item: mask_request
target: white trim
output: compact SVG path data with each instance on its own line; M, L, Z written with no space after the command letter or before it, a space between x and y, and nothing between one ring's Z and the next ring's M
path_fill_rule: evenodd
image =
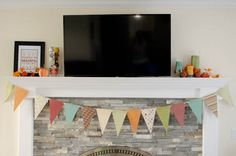
M232 0L217 1L213 0L159 0L75 0L61 0L39 1L28 1L24 0L16 1L5 1L1 2L1 0L0 0L1 4L0 8L86 8L139 8L148 8L152 7L159 8L235 8L236 6L236 2Z

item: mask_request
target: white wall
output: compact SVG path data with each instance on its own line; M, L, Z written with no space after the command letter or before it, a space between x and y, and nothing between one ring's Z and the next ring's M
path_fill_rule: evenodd
M195 54L196 51L200 51L201 59L201 65L205 67L212 67L214 71L223 75L223 76L233 78L230 87L232 96L236 96L236 72L235 74L236 60L236 9L193 9L195 8L187 9L164 9L154 8L121 9L114 8L106 9L108 8L78 9L0 9L0 87L0 98L1 102L0 107L0 156L18 156L18 135L17 131L18 127L18 113L13 113L12 106L8 103L3 103L3 93L5 83L4 78L12 74L13 64L14 41L18 40L20 41L27 40L32 41L36 40L45 41L47 46L63 46L63 29L62 14L69 14L108 13L172 13L172 55L173 65L176 58L181 59L187 62L187 60L191 54ZM236 110L233 106L225 105L221 105L219 108L219 150L220 156L233 156L236 151L236 140L231 140L230 135L231 129L236 129ZM236 104L236 97L233 98Z

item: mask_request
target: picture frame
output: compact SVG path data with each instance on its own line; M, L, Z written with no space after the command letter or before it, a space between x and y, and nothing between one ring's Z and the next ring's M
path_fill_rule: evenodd
M23 41L15 41L14 54L14 72L17 71L19 71L20 68L24 68L25 71L29 73L31 72L35 72L37 67L42 67L44 66L45 48L45 42L41 42Z

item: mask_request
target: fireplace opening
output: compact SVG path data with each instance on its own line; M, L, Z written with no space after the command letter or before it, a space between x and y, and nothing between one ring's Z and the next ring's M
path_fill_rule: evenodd
M85 152L80 155L81 156L119 156L117 155L122 156L153 156L147 152L139 150L140 149L130 147L122 146L110 146L108 147L99 147Z

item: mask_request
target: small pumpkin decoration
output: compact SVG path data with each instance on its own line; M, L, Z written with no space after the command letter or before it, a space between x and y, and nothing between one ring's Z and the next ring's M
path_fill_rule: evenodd
M47 77L49 73L47 69L43 68L40 68L39 71L39 76L42 77Z

